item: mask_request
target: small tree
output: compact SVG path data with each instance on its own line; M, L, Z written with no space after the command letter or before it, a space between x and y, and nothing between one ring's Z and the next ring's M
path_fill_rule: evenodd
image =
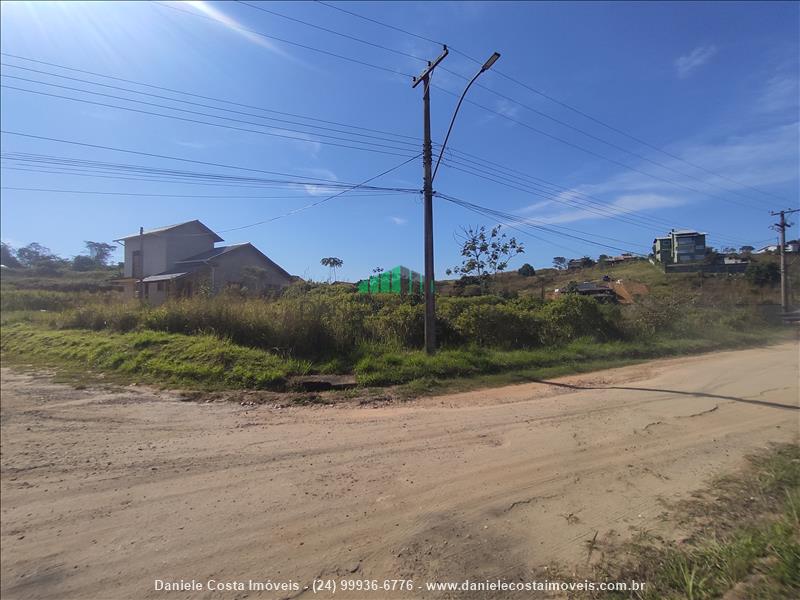
M581 266L585 268L591 267L595 265L596 264L594 260L587 256L583 256L581 260Z
M97 265L95 261L92 257L85 255L79 255L75 256L72 262L72 270L81 272L88 271L95 269Z
M712 265L716 264L719 260L719 253L714 249L710 247L706 248L706 252L703 260L704 264L708 265Z
M518 274L524 277L530 277L535 276L536 273L534 268L529 264L525 263L518 270Z
M85 245L88 251L90 257L98 267L106 267L112 253L116 249L116 245L101 242L85 241Z
M455 272L468 277L472 276L478 278L483 290L489 275L504 271L513 257L524 252L524 246L513 237L509 239L506 234L501 232L501 226L497 225L487 232L486 226L462 227L456 237L461 245L462 264L453 268L451 272Z
M0 245L0 263L10 268L18 268L22 265L17 258L15 250L8 244L3 241Z
M745 256L749 256L753 253L755 249L754 247L749 245L745 245L745 246L740 247L739 251L741 255Z
M16 256L19 262L26 267L49 266L59 261L58 257L48 248L36 242L33 242L17 251Z
M745 278L752 284L761 287L768 285L774 285L780 282L780 269L776 263L762 263L760 264L750 264L745 271Z
M339 258L335 257L328 257L321 259L320 263L324 266L327 266L329 269L329 283L331 280L331 272L332 274L334 283L336 280L336 269L343 267L343 260Z
M609 259L610 258L608 255L604 254L600 254L598 257L598 263L602 264L606 263Z
M567 260L565 257L557 256L553 258L553 266L559 270L563 270L567 268Z

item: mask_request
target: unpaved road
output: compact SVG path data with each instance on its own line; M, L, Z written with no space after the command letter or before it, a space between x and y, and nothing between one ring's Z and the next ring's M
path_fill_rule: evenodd
M683 497L715 475L740 467L744 454L772 443L798 440L798 345L785 345L657 362L581 376L371 408L353 406L284 409L179 401L177 395L133 387L118 391L80 390L2 369L2 598L274 598L299 594L156 592L153 580L266 580L307 583L316 577L411 578L416 582L530 578L554 560L565 566L586 563L586 541L598 533L598 541L623 538L642 528L658 528L661 501ZM407 594L372 593L371 598L432 597L422 590Z

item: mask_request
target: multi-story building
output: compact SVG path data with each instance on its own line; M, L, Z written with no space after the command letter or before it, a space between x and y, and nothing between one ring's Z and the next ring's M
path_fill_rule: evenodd
M666 264L676 264L698 262L702 261L706 255L706 233L689 230L673 230L666 236L655 238L653 245L653 254L656 261Z

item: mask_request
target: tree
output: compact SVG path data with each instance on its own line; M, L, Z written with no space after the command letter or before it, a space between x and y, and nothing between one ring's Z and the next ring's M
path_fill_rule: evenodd
M21 265L16 256L15 250L8 244L3 241L0 245L0 264L10 268L19 268Z
M595 265L596 264L594 260L587 256L583 256L581 260L581 266L585 268L591 267Z
M17 250L16 257L23 266L27 267L44 266L51 265L57 261L58 257L48 248L36 242L33 242Z
M486 227L482 225L474 227L462 227L456 237L461 245L462 264L453 268L451 272L459 273L463 276L475 276L481 283L484 288L488 276L504 271L513 257L524 252L524 246L513 237L509 239L506 234L501 232L501 226L497 225L487 232Z
M332 273L334 283L336 280L336 269L343 267L343 260L339 258L335 257L328 257L321 259L320 263L324 266L328 267L330 271L329 276L329 283L331 279L330 273Z
M525 263L518 270L518 274L524 277L531 277L536 275L535 270L529 263Z
M115 245L101 242L86 241L84 242L89 253L90 258L94 261L97 266L102 267L107 266L109 258L116 247Z
M567 268L567 259L564 257L558 256L553 258L553 264L555 268L559 270L563 270Z
M754 247L749 245L744 245L746 246L742 246L739 250L740 254L744 256L749 256L753 253L755 249Z
M720 255L716 250L707 246L705 255L703 260L704 264L711 265L716 264L719 260Z
M81 272L88 271L95 269L97 265L95 261L92 257L85 255L78 255L73 259L72 264L72 270Z
M779 267L775 262L769 263L754 263L749 265L745 272L745 278L752 284L761 287L768 285L776 285L780 280L780 271Z
M729 255L736 254L736 248L732 247L724 247L720 250L722 254Z
M383 272L384 272L384 268L382 267L376 267L372 269L372 273L379 275Z
M608 255L604 254L600 254L598 258L598 263L604 263L608 261L610 257Z

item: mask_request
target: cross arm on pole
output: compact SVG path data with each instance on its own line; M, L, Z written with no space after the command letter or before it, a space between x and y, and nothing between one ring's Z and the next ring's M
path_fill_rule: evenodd
M421 75L417 77L412 78L412 88L414 88L422 81L429 77L431 73L442 60L448 55L449 51L446 45L443 45L443 51L441 55L433 61L429 61L428 65Z

